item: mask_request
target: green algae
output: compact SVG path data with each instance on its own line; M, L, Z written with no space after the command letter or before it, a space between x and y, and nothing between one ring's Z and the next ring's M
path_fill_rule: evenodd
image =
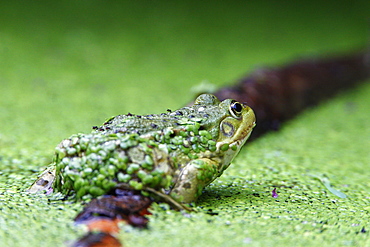
M60 246L64 244L68 244L73 238L83 233L82 228L76 228L73 223L73 219L80 210L82 210L82 205L63 202L60 195L56 195L53 199L44 195L35 195L24 192L32 178L31 173L19 172L10 173L2 172L0 182L1 187L0 194L0 223L1 227L0 234L0 239L2 246L36 246L40 245L51 246Z
M42 170L52 161L54 147L63 139L77 132L89 133L92 125L100 125L107 117L130 112L145 114L160 112L168 108L176 109L191 100L190 88L205 79L219 86L232 81L260 64L281 64L299 56L330 51L345 51L365 42L368 31L369 2L357 1L349 8L341 2L314 2L287 6L282 3L252 3L236 2L224 5L214 2L164 2L154 5L146 1L133 1L129 4L121 5L116 1L109 5L102 1L33 2L30 6L21 1L1 3L0 74L1 85L0 110L0 241L3 246L64 246L82 234L84 228L73 225L73 219L82 207L79 203L65 202L41 195L30 195L24 192ZM128 246L258 246L369 246L370 219L369 148L370 133L368 112L370 88L368 83L311 110L283 126L283 130L268 135L246 146L227 171L204 192L196 206L198 212L188 214L166 210L166 205L154 206L148 230L141 231L124 225L120 238ZM341 198L332 193L312 175L329 178L332 187L346 194L348 198ZM279 197L274 199L270 193L275 187Z

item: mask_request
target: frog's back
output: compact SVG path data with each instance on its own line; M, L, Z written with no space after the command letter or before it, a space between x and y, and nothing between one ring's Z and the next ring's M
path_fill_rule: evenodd
M126 134L136 133L140 135L143 134L154 131L162 130L169 127L175 128L181 125L181 115L177 116L172 116L166 112L161 114L154 115L144 115L146 116L127 114L129 115L119 115L110 119L105 122L102 126L93 128L98 132L105 134L115 134L119 133Z
M136 133L140 135L165 129L169 127L173 129L183 129L188 125L200 124L202 129L210 129L214 123L214 116L221 117L226 113L219 108L217 102L210 101L206 103L202 101L190 107L184 107L173 112L168 110L168 113L145 115L132 115L134 114L120 115L108 119L101 127L94 127L95 131L105 134L115 134L120 133L127 134Z

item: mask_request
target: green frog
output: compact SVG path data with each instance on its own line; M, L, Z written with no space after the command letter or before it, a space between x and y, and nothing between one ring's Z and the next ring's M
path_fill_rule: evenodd
M199 196L204 188L224 172L250 135L255 123L255 116L253 110L245 105L230 99L221 102L212 94L203 94L197 97L193 106L187 106L173 112L169 110L165 113L142 116L130 114L117 116L107 120L101 127L93 127L93 132L89 134L76 134L63 141L57 146L54 162L35 182L30 188L29 192L37 192L43 190L60 192L68 196L72 196L78 200L88 200L102 195L115 188L124 188L138 190L144 194L160 198L177 208L184 209L184 204L194 202Z

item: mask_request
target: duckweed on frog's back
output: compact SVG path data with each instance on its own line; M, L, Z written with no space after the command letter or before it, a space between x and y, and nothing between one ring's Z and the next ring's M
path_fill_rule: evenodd
M249 107L230 99L220 102L214 95L204 94L198 97L193 106L182 108L178 110L157 115L138 116L130 114L117 116L109 120L89 134L77 134L63 141L57 146L55 160L50 169L41 175L31 187L30 191L50 190L59 191L66 195L84 200L102 195L117 187L121 187L140 190L144 193L158 196L167 201L175 201L181 203L188 203L196 200L206 186L223 173L249 136L255 124L255 115Z

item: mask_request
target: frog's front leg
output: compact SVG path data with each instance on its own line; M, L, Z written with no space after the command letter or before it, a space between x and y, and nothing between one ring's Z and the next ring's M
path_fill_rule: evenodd
M170 193L170 196L176 200L183 203L189 203L195 201L201 194L203 189L217 177L219 176L218 169L219 164L215 161L205 158L193 160L187 164L181 172L175 184Z

